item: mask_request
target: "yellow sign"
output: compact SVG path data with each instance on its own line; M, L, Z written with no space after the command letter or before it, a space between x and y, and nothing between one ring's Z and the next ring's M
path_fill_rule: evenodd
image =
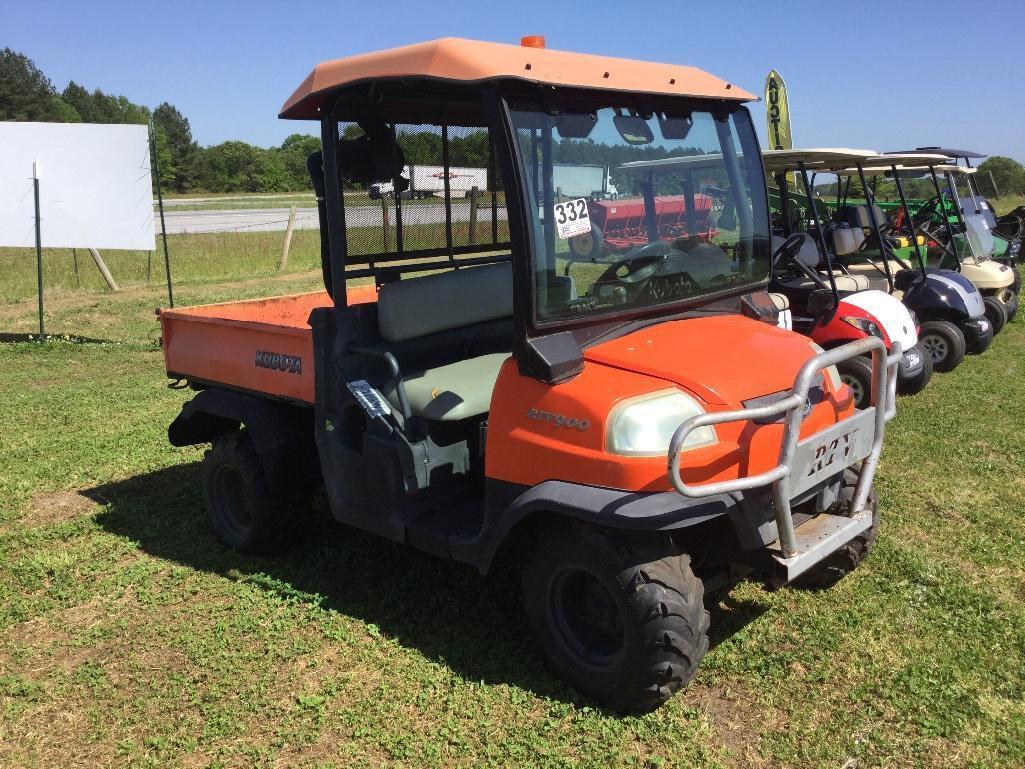
M771 150L789 149L793 147L789 112L785 84L778 72L772 69L766 78L765 91L765 98L767 114L769 146Z

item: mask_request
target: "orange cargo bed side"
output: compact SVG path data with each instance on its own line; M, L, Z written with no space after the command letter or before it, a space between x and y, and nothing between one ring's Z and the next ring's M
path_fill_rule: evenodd
M314 308L333 306L326 291L165 310L161 313L161 330L167 376L237 389L309 405L314 403L314 380L312 332L307 319ZM376 289L372 286L358 286L348 290L349 304L376 302Z

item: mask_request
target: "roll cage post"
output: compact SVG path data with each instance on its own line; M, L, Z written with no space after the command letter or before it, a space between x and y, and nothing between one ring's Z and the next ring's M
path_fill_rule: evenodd
M839 296L835 281L832 262L829 255L830 249L825 246L825 232L821 223L813 193L813 189L809 181L808 170L803 162L798 161L797 166L808 198L813 220L818 236L816 243L817 248L826 265L829 285L833 295L834 305L839 305Z
M903 214L911 226L911 239L913 243L918 264L923 276L927 276L925 258L922 252L914 223L906 197L898 169L895 163L891 167L900 201Z
M962 212L960 195L952 172L948 170L943 173L950 187L953 199L956 217L961 228L965 236L964 238L972 255L978 259L980 255L975 253L975 249L969 236L967 225ZM956 252L957 249L956 242L951 239Z
M878 243L885 273L891 293L894 289L894 279L889 262L891 256L896 257L889 249L885 241L875 212L876 202L874 186L870 191L864 172L863 164L859 162L855 164L858 172L859 180L862 185L865 194L871 229Z
M949 241L949 246L944 249L954 257L958 271L960 268L960 256L952 228L943 203L943 195L939 185L938 176L934 166L930 165L929 170L933 185L937 195L937 205L939 209L939 215L942 220L948 235Z
M320 237L328 237L328 249L331 283L331 294L335 308L346 308L347 302L344 253L346 253L346 227L344 206L340 205L341 194L337 153L337 124L335 113L338 98L332 98L324 105L321 132L322 155L324 175L325 205L328 228L328 232Z

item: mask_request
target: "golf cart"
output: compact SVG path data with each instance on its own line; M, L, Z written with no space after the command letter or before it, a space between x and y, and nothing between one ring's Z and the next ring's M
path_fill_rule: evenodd
M988 348L993 338L993 328L985 314L985 306L981 293L966 277L955 271L926 267L925 238L895 229L878 206L868 179L886 176L894 179L900 202L900 211L910 219L902 179L910 175L921 176L921 169L937 161L934 156L918 155L878 155L852 163L852 167L838 172L841 177L857 178L866 196L865 202L842 198L834 216L839 229L846 225L852 240L841 234L842 243L834 243L837 264L845 274L860 275L868 278L870 285L900 298L919 320L919 345L931 356L935 371L949 372L959 365L966 353L980 354Z
M1025 233L1024 206L1001 217L997 216L992 204L980 191L972 163L972 159L980 159L986 156L973 151L935 147L921 147L913 152L941 155L952 159L957 165L973 170L964 175L969 194L961 197L960 211L964 215L974 214L983 217L993 236L993 259L1006 264L1014 270L1014 280L1013 289L1016 294L1020 291L1021 279L1017 269L1022 238ZM941 216L952 216L950 201L944 195L943 214L940 213L939 197L935 196L916 207L916 214L928 215L934 225L942 222Z
M770 291L784 296L791 314L793 328L826 349L868 336L880 337L890 350L896 341L905 349L898 370L898 392L913 394L923 390L932 376L932 359L918 347L917 321L905 305L885 291L870 288L869 280L864 276L839 273L834 268L835 255L831 251L846 243L850 252L853 242L853 234L821 219L810 175L812 169L818 174L876 155L872 151L829 148L766 151L761 158L766 173L775 179L783 209L779 212L780 232L773 232L773 255ZM870 406L872 363L868 356L849 360L837 365L841 378L852 390L858 408ZM807 218L790 210L789 178L793 172L800 178L808 205Z
M922 234L928 237L930 263L942 268L949 268L961 273L977 287L984 298L986 313L996 335L1016 313L1018 306L1018 299L1014 287L1018 273L1014 268L994 259L995 239L984 216L980 213L962 213L963 205L957 189L957 178L965 178L975 173L976 169L965 166L932 163L928 168L936 193L932 207L928 204L902 223L909 234ZM940 189L939 174L944 176L952 201L952 215L939 215L939 224L935 220L940 207L946 214L945 193Z
M295 91L280 116L319 121L323 147L308 162L321 216L323 292L164 311L160 317L167 374L199 391L168 428L174 446L211 443L203 464L204 496L212 528L228 547L265 554L302 535L311 490L321 483L336 520L486 572L500 559L519 568L527 618L552 665L577 689L607 706L632 712L654 709L691 680L709 644L704 594L752 573L780 585L797 579L827 585L855 567L872 546L879 520L873 485L902 351L872 336L826 351L777 326L778 311L766 292L771 258L764 178L759 149L744 90L695 68L447 38L323 63ZM588 265L567 277L568 239L590 227L586 199L557 201L552 164L560 154L588 150L597 166L651 158L652 146L666 157L713 154L738 216L736 230L713 239L662 239L657 199L678 194L695 211L694 190L674 165L638 170L646 241L609 264ZM448 203L420 207L397 194L384 199L388 215L343 193L384 181L403 191L402 168L413 162L447 165L472 147L483 156L472 165L489 168L491 216L472 223L472 210ZM834 367L862 354L873 355L872 406L859 411ZM698 275L705 259L729 263L725 272Z

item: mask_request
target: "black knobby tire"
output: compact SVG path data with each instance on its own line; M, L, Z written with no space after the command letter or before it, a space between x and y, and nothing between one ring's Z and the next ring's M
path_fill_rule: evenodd
M523 565L522 582L527 619L547 656L560 675L582 693L605 706L621 712L647 712L656 708L690 681L708 648L709 615L703 604L703 583L692 573L689 557L679 551L667 536L657 533L642 535L629 532L605 530L577 523L569 523L545 529L529 552Z
M289 494L272 489L260 458L246 432L239 430L219 436L203 458L203 493L209 521L218 539L226 546L244 553L263 554L281 550L294 543L303 529L310 510L310 494L301 488Z
M871 404L872 374L873 369L871 359L863 356L859 356L840 362L837 366L841 379L851 389L856 408L863 409L868 408Z
M880 519L877 496L873 485L869 491L867 506L872 512L872 525L866 530L811 569L798 577L794 584L799 587L814 589L824 589L835 585L838 581L858 567L872 549L877 537ZM860 470L849 468L844 471L840 496L837 506L830 513L849 516L854 512L851 506Z
M919 334L919 346L931 356L934 370L943 373L951 371L962 362L966 353L966 342L963 332L954 324L948 321L932 320L922 323Z
M995 297L991 296L987 296L983 298L985 310L985 315L992 325L994 335L999 333L1007 323L1008 317L1004 304Z
M923 363L921 370L917 375L898 379L897 390L901 395L913 395L919 393L926 387L932 376L933 372L933 359L919 344L912 348L919 353Z
M599 258L602 254L604 249L604 239L600 228L596 225L592 223L590 232L582 235L571 237L568 241L568 246L570 251L575 258L579 260L590 260Z

